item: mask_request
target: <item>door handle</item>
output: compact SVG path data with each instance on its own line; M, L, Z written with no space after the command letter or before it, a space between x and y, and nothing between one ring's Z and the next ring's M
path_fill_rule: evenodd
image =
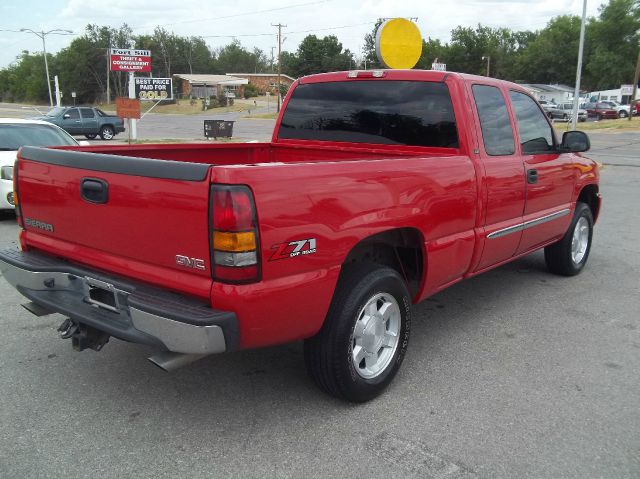
M107 203L108 199L108 183L102 179L92 178L83 178L80 187L81 197L87 202L99 204Z
M533 184L537 183L538 179L538 174L537 170L533 169L531 169L527 171L527 181L529 184Z

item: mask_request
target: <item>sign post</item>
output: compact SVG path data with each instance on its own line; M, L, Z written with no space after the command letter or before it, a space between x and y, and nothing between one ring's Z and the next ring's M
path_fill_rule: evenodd
M112 48L110 52L110 67L111 71L125 71L129 72L128 94L130 99L136 99L135 84L135 76L134 72L151 72L151 53L149 50L129 49L122 49ZM130 127L129 129L130 137L135 140L137 139L137 129L136 118L139 118L139 106L138 109L138 116L134 118L130 117Z
M131 143L131 138L136 139L134 135L135 131L133 126L135 121L140 118L140 101L134 98L134 99L122 97L116 97L116 108L117 116L128 119L129 127L129 143Z
M129 71L129 87L128 89L129 99L136 100L135 91L135 75L133 71ZM135 118L130 118L130 134L132 139L135 140L137 139L137 122Z

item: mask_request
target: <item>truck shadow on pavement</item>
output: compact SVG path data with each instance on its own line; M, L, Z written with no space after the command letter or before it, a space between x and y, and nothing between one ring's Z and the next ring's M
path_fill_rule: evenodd
M323 408L351 409L349 405L328 397L315 387L306 374L301 342L275 347L210 356L170 373L160 370L145 359L156 351L145 346L129 344L112 338L99 354L90 350L79 353L72 350L69 342L51 338L61 317L34 318L26 313L30 322L47 322L49 339L43 349L53 355L48 373L32 380L47 382L63 378L68 391L85 389L71 398L79 407L92 409L97 401L103 402L106 398L115 409L132 415L131 420L143 415L157 415L169 409L188 422L191 415L200 416L205 410L208 414L237 415L247 404L264 409L267 403L271 410L292 413L300 408L307 410L310 404ZM387 392L379 400L386 401L399 394L403 395L404 379L418 377L431 391L437 391L437 385L429 385L429 373L421 365L434 365L433 352L441 350L442 345L455 343L462 329L466 340L474 342L474 334L487 334L487 324L480 320L490 312L502 316L517 306L512 303L499 307L495 306L532 290L532 279L540 288L553 282L554 277L547 273L541 254L536 253L495 270L453 286L414 307L410 345L403 367Z

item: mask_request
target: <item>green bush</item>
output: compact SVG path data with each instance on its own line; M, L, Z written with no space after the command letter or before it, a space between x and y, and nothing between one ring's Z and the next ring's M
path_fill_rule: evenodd
M245 86L244 91L244 97L246 98L250 98L259 96L260 92L258 88L254 85L249 83Z

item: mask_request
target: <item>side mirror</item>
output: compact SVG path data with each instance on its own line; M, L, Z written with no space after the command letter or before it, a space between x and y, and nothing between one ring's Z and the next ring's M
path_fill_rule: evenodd
M562 138L562 142L560 146L560 151L564 153L571 152L584 152L590 150L590 141L588 136L584 132L580 131L569 131L564 133Z
M64 114L63 117L63 119L68 119L70 118L70 114Z

